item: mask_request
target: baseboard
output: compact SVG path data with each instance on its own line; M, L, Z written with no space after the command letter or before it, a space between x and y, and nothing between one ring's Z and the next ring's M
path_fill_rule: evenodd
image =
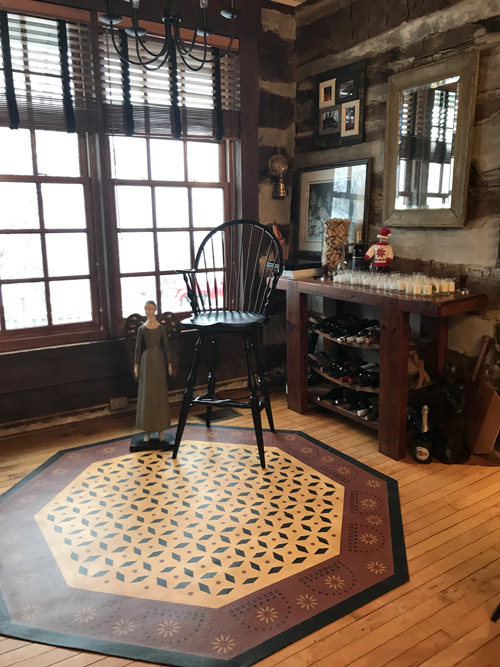
M76 423L103 418L120 417L136 413L136 399L131 399L126 408L111 411L108 404L104 404L63 412L11 422L3 423L0 427L0 440L26 433L31 433L72 423ZM247 387L247 378L237 378L229 381L221 381L217 386L217 392L223 392ZM169 393L169 400L171 405L179 404L182 400L184 389L177 389ZM206 391L206 385L195 386L195 391Z

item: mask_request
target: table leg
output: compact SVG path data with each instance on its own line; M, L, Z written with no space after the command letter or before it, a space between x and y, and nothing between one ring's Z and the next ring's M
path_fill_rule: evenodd
M379 452L396 460L406 458L406 436L407 414L409 334L410 332L409 313L398 310L394 305L389 304L381 306L380 370L379 438Z
M438 383L444 374L444 368L445 368L448 343L448 322L446 317L438 318L425 316L421 316L421 330L420 332L422 337L430 338L433 342L425 356L426 368L432 380Z
M291 281L287 287L286 308L287 330L287 368L288 408L299 413L305 413L308 409L307 360L307 295L299 292L296 283Z

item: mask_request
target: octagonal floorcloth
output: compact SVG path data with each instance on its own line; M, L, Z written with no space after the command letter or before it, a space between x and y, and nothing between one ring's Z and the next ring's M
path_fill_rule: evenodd
M0 633L29 640L180 667L245 667L409 580L396 481L298 431L265 432L267 470L260 468L253 429L188 425L177 461L171 460L171 452L129 452L130 437L60 452L0 498L1 549L0 554Z

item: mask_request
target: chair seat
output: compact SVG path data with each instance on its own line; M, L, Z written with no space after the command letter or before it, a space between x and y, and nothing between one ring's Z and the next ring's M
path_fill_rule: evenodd
M209 328L214 331L231 331L235 332L252 331L264 325L266 319L263 315L254 313L239 311L215 311L195 315L182 321L182 323L185 327L198 329L205 328Z

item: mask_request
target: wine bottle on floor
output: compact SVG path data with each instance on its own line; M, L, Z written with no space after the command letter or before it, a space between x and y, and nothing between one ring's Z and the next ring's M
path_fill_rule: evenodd
M415 461L422 464L429 464L432 460L432 437L428 421L429 409L427 405L423 405L422 408L422 419L419 432L417 434L415 439L414 456Z

